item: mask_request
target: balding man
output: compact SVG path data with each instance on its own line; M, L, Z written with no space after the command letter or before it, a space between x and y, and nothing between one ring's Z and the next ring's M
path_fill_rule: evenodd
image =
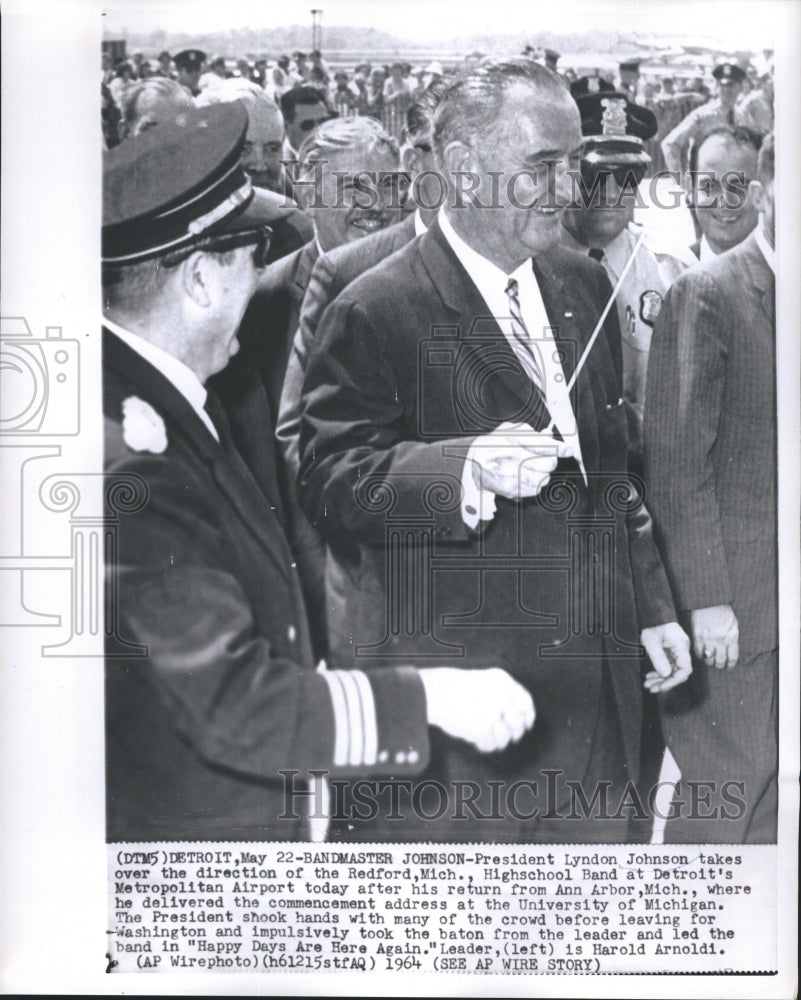
M255 185L283 194L287 192L287 182L281 160L284 136L283 116L277 106L257 84L245 78L218 79L217 85L203 90L197 100L198 107L238 100L246 107L249 122L242 162Z
M195 106L195 101L185 87L173 80L163 76L154 76L132 86L124 95L121 108L121 120L119 124L120 139L124 140L138 135L161 122L174 120L178 115L189 110Z
M339 835L364 840L399 837L429 841L608 842L627 838L627 818L618 806L639 771L643 640L657 668L646 681L657 688L684 680L689 666L686 637L678 625L646 512L626 474L627 439L618 368L608 347L618 334L614 311L607 316L608 336L598 336L571 394L567 384L609 298L609 281L596 263L559 247L562 207L570 198L568 167L580 144L579 111L560 77L527 58L476 65L446 90L434 114L434 155L454 194L426 233L351 283L323 314L304 382L300 440L300 497L309 518L324 535L342 573L351 646L337 666L380 674L397 661L445 662L456 654L465 673L486 660L501 663L529 691L537 707L537 724L516 746L483 760L448 739L438 740L417 794L432 786L437 794L400 824L386 805L373 820L351 815ZM504 721L514 732L520 717L512 711Z
M745 127L724 125L712 130L690 153L690 165L686 181L687 201L700 232L700 238L690 248L693 254L704 263L742 243L757 225L758 212L750 182L756 179L758 155L762 140L760 135Z

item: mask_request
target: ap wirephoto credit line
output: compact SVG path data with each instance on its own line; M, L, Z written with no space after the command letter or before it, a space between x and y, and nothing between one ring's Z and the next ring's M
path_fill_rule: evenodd
M438 0L399 7L343 0L324 9L146 5L40 7L50 24L30 72L69 37L75 62L50 106L80 105L71 142L63 115L24 157L26 125L12 106L25 76L19 53L36 19L12 4L4 46L4 185L0 448L3 461L2 624L7 789L3 819L18 864L7 882L19 918L6 936L4 984L27 991L247 993L583 995L625 994L790 997L795 987L793 922L798 750L798 289L797 194L787 182L797 124L789 108L797 79L786 41L801 18L799 4L669 4L568 4L545 15L504 0L492 11ZM48 898L76 912L53 945L64 980L28 956ZM54 879L35 892L47 857ZM42 271L44 246L59 263Z

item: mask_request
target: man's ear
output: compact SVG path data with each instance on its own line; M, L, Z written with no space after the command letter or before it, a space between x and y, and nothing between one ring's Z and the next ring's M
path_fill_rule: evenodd
M201 308L208 308L212 302L212 286L210 269L213 266L209 255L197 250L180 265L182 269L182 279L184 290L189 297Z
M748 195L751 203L760 213L764 212L765 207L766 195L764 187L760 181L756 180L750 180L748 188Z
M443 161L448 173L461 172L466 172L471 170L472 162L472 153L469 147L463 143L458 141L452 141L445 149L443 153Z

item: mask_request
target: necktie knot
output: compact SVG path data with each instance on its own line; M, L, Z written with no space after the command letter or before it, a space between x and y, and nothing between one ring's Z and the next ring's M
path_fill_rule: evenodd
M590 248L588 252L589 257L596 261L601 262L604 257L604 253L603 249L599 248Z
M519 286L517 280L511 277L508 281L505 291L506 295L511 299L518 300L518 290Z

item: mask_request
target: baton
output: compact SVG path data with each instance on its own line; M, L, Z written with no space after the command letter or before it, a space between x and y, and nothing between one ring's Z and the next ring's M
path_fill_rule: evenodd
M608 314L633 263L634 259L645 236L644 228L638 238L620 275L609 299L601 315L578 363L567 385L568 393L572 390L584 364L598 336Z

